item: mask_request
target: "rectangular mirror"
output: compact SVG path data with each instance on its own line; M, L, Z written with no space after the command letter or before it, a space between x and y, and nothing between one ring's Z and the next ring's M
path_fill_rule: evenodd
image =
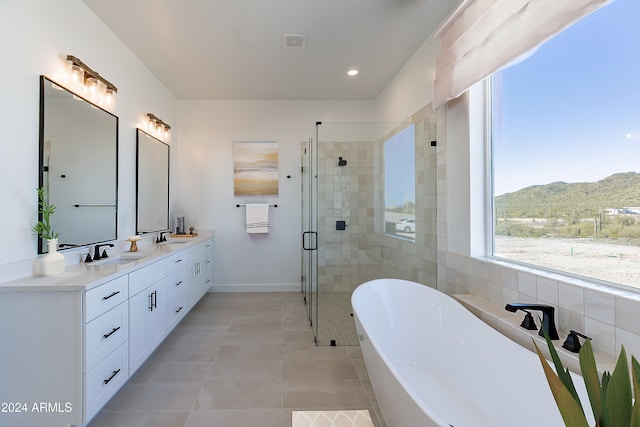
M52 226L59 234L59 249L88 245L117 239L118 131L118 117L96 106L41 75L40 82L40 132L39 185L45 189L50 203L57 207L52 219ZM39 238L38 253L46 252L46 242Z
M137 129L137 140L136 209L136 234L164 231L169 230L169 162L170 146L141 130Z

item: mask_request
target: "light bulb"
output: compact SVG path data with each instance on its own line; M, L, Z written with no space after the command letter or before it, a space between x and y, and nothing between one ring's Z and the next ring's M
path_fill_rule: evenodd
M104 103L107 109L112 109L115 107L116 101L116 91L111 88L106 88L105 92Z
M76 92L82 93L84 86L84 70L79 66L69 62L69 72L68 77L69 81L69 85L72 90Z
M86 79L85 89L87 93L88 98L92 101L96 101L97 99L99 90L98 85L98 81L96 78L90 77Z

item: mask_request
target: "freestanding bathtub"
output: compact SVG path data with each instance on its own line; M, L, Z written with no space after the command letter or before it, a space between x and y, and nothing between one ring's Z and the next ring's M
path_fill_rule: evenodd
M545 427L560 427L564 425L548 385L537 355L507 338L487 325L452 298L425 285L397 279L378 279L360 285L352 294L352 303L363 356L380 409L389 427L514 427L518 426ZM582 378L574 374L574 382L582 400L589 422L593 423Z

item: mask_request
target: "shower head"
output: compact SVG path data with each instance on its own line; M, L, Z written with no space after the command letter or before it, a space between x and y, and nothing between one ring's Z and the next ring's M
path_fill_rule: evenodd
M339 157L338 162L338 166L346 166L347 164L347 160L343 160L343 157Z

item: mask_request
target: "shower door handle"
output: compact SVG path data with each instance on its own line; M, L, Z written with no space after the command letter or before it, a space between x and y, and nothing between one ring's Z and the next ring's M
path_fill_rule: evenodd
M307 231L303 232L303 249L308 251L313 250L317 250L317 232L310 231ZM305 235L307 235L307 234L311 235L313 237L312 239L313 247L308 247L306 246L306 242Z

